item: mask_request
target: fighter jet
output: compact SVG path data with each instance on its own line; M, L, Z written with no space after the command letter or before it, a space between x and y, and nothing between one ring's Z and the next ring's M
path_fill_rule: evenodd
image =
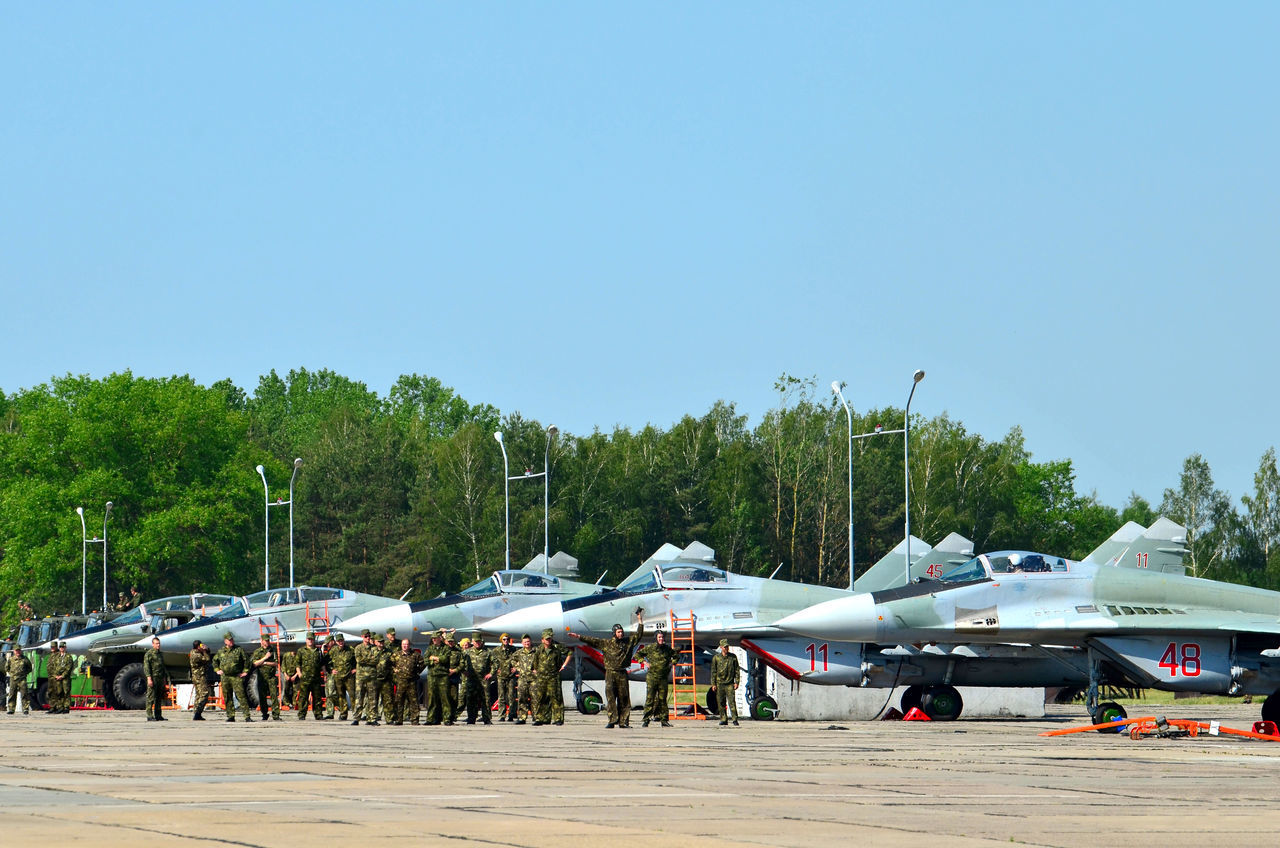
M413 603L399 603L346 619L334 627L350 637L359 638L364 629L381 634L393 626L401 638L409 638L414 645L420 647L428 643L431 631L443 628L469 630L519 609L532 605L596 595L605 590L599 585L569 579L578 575L578 560L563 552L558 552L544 568L541 554L520 570L500 570L463 591Z
M1105 684L1155 689L1233 695L1267 695L1261 717L1280 722L1280 593L1184 575L1173 544L1156 551L1132 550L1116 565L1102 565L1021 551L1002 551L980 555L944 574L940 581L824 602L783 619L778 626L819 639L862 640L878 642L990 645L1064 646L1084 658L1088 673L1089 709L1098 722L1124 717L1118 705L1098 703L1098 688ZM1145 535L1159 535L1163 526L1158 522Z
M130 610L101 623L94 624L64 639L69 653L89 656L92 663L98 654L109 653L114 648L131 648L140 637L150 635L153 616L158 613L177 612L188 612L197 617L217 613L238 599L228 595L198 593L149 600Z

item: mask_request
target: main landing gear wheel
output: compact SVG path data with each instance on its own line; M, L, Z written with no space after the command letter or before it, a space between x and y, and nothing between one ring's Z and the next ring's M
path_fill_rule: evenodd
M926 689L921 699L921 710L934 721L951 721L959 717L963 708L963 702L959 692L952 686L931 686Z
M1280 727L1280 689L1266 698L1261 709L1261 719L1265 721L1270 721L1275 723Z
M762 721L771 721L776 717L778 710L777 704L775 700L768 696L760 696L753 701L750 705L751 716L753 720Z
M719 710L717 694L715 687L709 687L706 692L706 708L709 714L714 715L718 715Z
M1114 702L1103 702L1094 711L1093 718L1094 724L1102 724L1120 720L1127 718L1127 713L1122 706ZM1120 725L1113 728L1104 728L1096 731L1100 733L1117 733L1124 730L1124 725Z
M900 707L901 711L904 715L910 712L911 709L920 707L922 698L924 693L924 687L917 685L907 686L902 695L900 701Z
M580 712L585 715L596 715L600 713L603 707L603 700L599 694L591 690L584 690L578 699L577 707Z

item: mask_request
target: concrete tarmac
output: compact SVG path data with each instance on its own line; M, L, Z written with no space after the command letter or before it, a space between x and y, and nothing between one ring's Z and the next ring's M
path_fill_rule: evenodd
M630 730L605 730L603 718L570 713L565 726L352 727L337 721L225 722L217 712L202 724L177 711L164 723L147 723L140 712L100 712L0 717L0 797L4 844L156 845L177 842L270 847L298 845L660 846L980 846L1013 843L1044 846L1272 846L1280 829L1280 743L1213 737L1138 740L1094 733L1043 739L1038 732L1087 723L1081 707L1053 707L1045 720L925 722L744 722L736 729L698 720L641 729L638 712ZM1170 718L1216 719L1245 730L1258 718L1257 706L1163 707Z

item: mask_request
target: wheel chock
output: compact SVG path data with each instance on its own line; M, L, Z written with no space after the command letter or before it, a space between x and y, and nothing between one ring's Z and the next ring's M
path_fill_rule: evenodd
M1254 723L1252 729L1253 732L1261 735L1274 736L1280 735L1280 732L1278 732L1276 723L1272 721L1262 720Z
M903 714L898 709L890 707L880 719L882 721L895 721L903 719Z
M902 720L905 721L931 721L932 719L918 707L914 707L906 713Z

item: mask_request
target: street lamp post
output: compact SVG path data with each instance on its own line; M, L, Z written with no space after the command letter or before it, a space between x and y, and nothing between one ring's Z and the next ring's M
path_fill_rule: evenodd
M290 589L294 584L293 549L293 503L294 485L298 471L302 463L301 457L294 460L294 469L289 488L290 495L288 501L279 500L274 504L269 501L269 489L263 465L259 464L255 467L264 485L264 591L270 590L269 567L269 509L274 506L289 506L289 511Z
M103 533L101 541L103 546L103 598L102 611L105 612L107 607L107 551L108 547L107 536L107 524L111 516L113 508L113 503L109 501L105 504L103 527Z
M494 433L494 437L500 446L504 462L504 472L505 538L505 570L510 570L510 543L509 520L509 469L508 458L502 432L498 431Z
M83 507L77 507L75 512L79 515L82 526L82 607L81 614L84 615L87 610L87 530L84 518L84 512Z
M909 451L909 409L916 387L925 375L925 371L918 369L913 373L913 382L904 413L904 459L905 495L904 528L906 548L905 555L905 583L910 584L911 553L910 516L909 512L910 496Z
M549 573L549 449L552 436L559 432L555 424L547 426L546 447L544 454L544 470L543 474L544 480L544 573Z

